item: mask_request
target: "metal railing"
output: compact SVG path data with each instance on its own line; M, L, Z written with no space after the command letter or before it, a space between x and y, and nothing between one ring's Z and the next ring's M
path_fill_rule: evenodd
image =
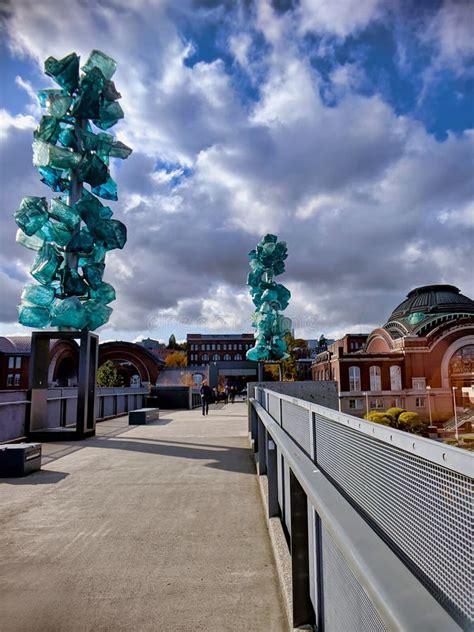
M30 403L27 397L28 391L5 391L0 394L0 443L19 439L25 437ZM149 389L145 387L127 387L107 388L97 387L97 420L101 420L126 413L130 410L143 407ZM73 387L55 388L48 389L48 422L51 427L62 427L75 423L77 399L77 388Z
M473 513L473 455L462 450L366 421L266 389L257 388L251 404L251 430L258 453L260 474L268 471L270 515L280 515L297 559L303 552L294 550L299 536L294 532L295 524L300 532L293 503L305 504L297 496L303 494L307 503L307 539L306 548L308 601L320 630L442 630L471 629L474 617L474 580L472 541ZM303 610L296 608L298 623L310 623L308 602Z

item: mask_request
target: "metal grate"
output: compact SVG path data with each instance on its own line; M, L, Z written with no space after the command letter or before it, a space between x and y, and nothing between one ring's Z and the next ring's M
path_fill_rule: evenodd
M474 554L472 545L474 512L473 501L473 479L346 427L314 413L317 456L317 463L358 507L366 517L440 602L460 624L467 627L474 618Z
M323 526L322 531L323 590L324 600L324 625L325 632L380 632L387 630L379 614L370 600L367 594L348 566L343 556L327 531ZM314 521L317 515L313 512Z
M286 400L282 400L282 426L298 445L311 457L311 443L310 420L310 415L308 410Z
M277 423L281 425L280 412L280 400L277 396L269 394L269 401L268 399L269 406L268 411L270 415L274 418Z

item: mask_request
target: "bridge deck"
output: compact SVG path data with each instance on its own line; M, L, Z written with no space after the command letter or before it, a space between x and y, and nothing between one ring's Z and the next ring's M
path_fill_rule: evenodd
M211 406L209 417L204 418L199 411L163 412L161 420L145 426L129 427L126 418L100 423L97 437L81 442L44 445L43 470L24 479L1 479L0 484L0 604L2 632L39 632L180 630L278 631L287 629L256 479L246 436L247 420L245 404Z

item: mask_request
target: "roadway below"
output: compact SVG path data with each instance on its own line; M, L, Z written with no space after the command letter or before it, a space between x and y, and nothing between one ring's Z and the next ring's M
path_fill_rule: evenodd
M278 632L288 629L247 433L247 405L240 403L211 406L209 416L203 417L200 411L162 411L160 421L144 426L128 426L126 416L98 424L97 437L79 442L43 444L43 470L21 479L0 479L0 629L4 632L212 631L253 632Z

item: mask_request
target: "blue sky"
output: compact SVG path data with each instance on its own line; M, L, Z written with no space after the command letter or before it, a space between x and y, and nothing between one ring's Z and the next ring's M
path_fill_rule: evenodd
M113 131L135 151L126 163L114 166L120 193L113 212L129 226L129 241L124 251L110 254L106 274L119 293L111 321L100 334L106 339L121 338L184 336L187 331L248 331L252 307L246 289L247 253L265 232L274 232L289 243L289 260L283 281L294 293L289 310L298 334L316 338L322 332L331 336L378 326L413 286L450 282L472 297L473 152L474 82L473 3L465 1L358 0L356 12L351 0L249 1L243 2L142 0L60 1L17 0L4 5L0 70L1 231L0 276L5 298L0 307L0 333L27 332L15 323L15 307L31 261L30 253L15 245L11 215L24 195L48 195L31 165L31 134L41 114L33 92L50 84L42 72L42 61L49 55L60 57L74 50L85 59L91 48L100 48L118 60L116 80L126 118Z

